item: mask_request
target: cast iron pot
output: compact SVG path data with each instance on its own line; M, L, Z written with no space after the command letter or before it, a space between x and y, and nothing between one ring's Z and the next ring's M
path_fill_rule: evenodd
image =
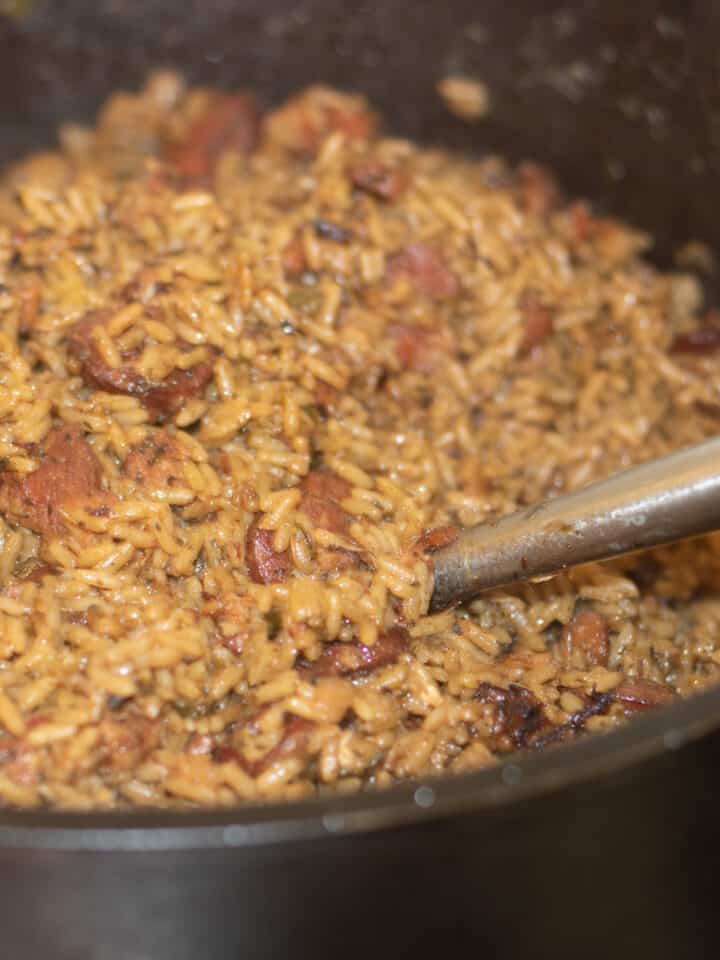
M720 862L720 820L716 813L720 755L720 692L711 692L639 720L617 734L510 761L486 773L405 786L386 793L289 805L184 814L0 814L0 957L18 960L226 960L243 957L466 956L505 958L704 960L717 954L716 872ZM320 80L368 92L399 132L458 148L535 158L555 167L571 191L588 195L655 233L658 260L668 262L675 244L697 239L719 248L720 105L717 48L720 20L718 0L587 0L564 4L553 0L370 0L341 3L333 0L62 0L4 0L16 13L0 21L0 151L3 161L50 142L60 119L88 119L111 89L138 85L151 65L178 65L193 81L257 88L270 103L302 84ZM446 114L433 91L436 81L450 70L476 74L489 85L495 110L486 122L470 127Z

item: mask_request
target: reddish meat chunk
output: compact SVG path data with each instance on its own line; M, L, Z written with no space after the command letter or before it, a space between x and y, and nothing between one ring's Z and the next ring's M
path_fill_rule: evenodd
M342 536L347 534L350 520L349 516L340 505L340 501L348 497L351 491L351 485L332 471L321 469L309 473L302 483L303 497L298 508L311 519L316 526Z
M534 749L540 749L550 745L565 742L574 738L583 731L588 720L593 717L605 714L612 705L614 698L612 694L594 692L589 695L575 689L574 693L583 701L583 706L569 717L566 723L540 731L532 737L529 745Z
M521 207L528 213L540 217L547 216L558 205L560 198L560 192L556 182L550 173L536 164L528 163L522 165L518 171L518 194Z
M304 496L299 509L311 519L316 526L341 536L347 533L349 522L348 514L333 500L310 495Z
M315 560L315 564L318 572L326 574L336 574L340 573L363 566L362 556L357 552L340 548L324 548L318 548Z
M562 641L568 659L572 659L573 653L579 653L590 667L601 666L607 666L609 653L608 624L606 618L596 612L588 610L577 614L562 630Z
M720 327L701 327L684 334L678 335L673 341L671 347L671 353L680 354L696 354L700 355L717 352L720 348Z
M305 751L314 725L311 721L298 717L292 717L287 724L280 740L264 757L252 764L251 770L252 776L258 776L277 762L297 755Z
M24 786L33 786L38 782L38 776L39 758L37 752L13 736L7 734L0 736L0 770L15 783ZM32 727L32 722L28 721L28 726Z
M283 270L286 276L293 278L298 277L305 270L306 264L304 248L302 241L300 237L296 237L285 246L281 258Z
M669 704L676 698L675 692L667 685L640 678L624 680L614 691L615 697L623 706L626 711L635 712Z
M204 361L186 370L177 369L173 371L162 381L156 384L149 382L149 386L143 396L142 401L153 419L157 421L162 421L170 417L180 409L187 400L200 395L212 377L214 364L210 361Z
M251 777L258 777L276 762L293 757L307 750L309 738L315 726L312 722L303 718L286 715L285 727L277 744L258 760L251 762L230 742L218 745L212 751L212 760L217 763L235 763ZM252 727L252 723L247 726Z
M324 415L330 412L336 403L339 397L339 393L337 389L324 381L317 380L314 390L314 399L317 406Z
M367 160L352 165L348 171L351 182L357 188L385 202L392 203L402 191L405 183L404 178L398 170L375 160Z
M454 273L447 267L441 254L430 246L420 243L412 244L390 258L387 267L387 278L392 285L401 277L408 278L418 293L431 299L441 300L457 296L460 291L460 284Z
M592 235L594 231L595 218L587 204L582 202L576 202L571 206L569 211L571 219L572 229L575 241L580 244L586 242Z
M117 773L124 773L136 769L148 755L160 743L160 735L157 722L130 710L117 719L107 720L100 723L102 765Z
M323 498L328 498L338 502L349 496L352 488L349 482L328 469L318 469L310 472L303 481L302 488L306 494Z
M510 684L506 690L488 683L481 683L475 694L475 699L494 706L494 717L492 729L492 748L498 751L506 751L527 746L533 736L546 727L548 723L542 704L530 691L516 684Z
M267 584L283 581L289 572L291 565L291 556L289 551L276 552L273 548L274 531L261 529L259 525L259 517L256 517L246 533L246 562L250 578L255 582Z
M62 507L76 504L102 493L102 470L95 454L77 426L64 426L51 431L38 454L40 463L37 469L23 478L8 472L0 474L0 512L9 520L42 534L58 534L63 528L60 512Z
M387 331L388 335L394 343L395 354L399 362L404 369L422 373L431 373L435 368L441 356L442 346L441 338L434 332L427 329L406 324L391 324Z
M161 421L171 416L179 410L187 399L200 395L212 376L213 366L212 361L204 361L187 370L175 369L162 381L148 380L129 365L112 368L105 363L93 340L92 331L98 325L107 321L107 314L95 313L85 317L72 328L67 339L68 353L80 363L80 373L86 385L110 393L139 397L154 420Z
M247 773L251 774L251 767L236 749L228 744L223 744L216 747L212 750L212 758L214 762L219 764L230 763L235 763L242 767Z
M108 314L104 312L96 312L86 316L75 324L68 333L67 342L68 353L80 362L81 374L86 384L111 393L118 393L130 395L142 395L146 387L146 381L129 367L124 366L114 369L107 366L94 343L92 335L94 329L108 320Z
M375 134L377 127L377 118L362 97L339 93L321 86L315 86L291 98L284 104L267 116L266 130L271 140L293 151L310 155L316 154L324 139L333 132L342 132L349 139L368 139Z
M363 672L370 672L395 663L408 648L410 635L403 627L393 627L379 634L375 643L369 646L356 642L351 643L335 642L326 645L319 658L306 668L309 675L313 678L324 676L340 676Z
M57 571L57 568L45 563L34 561L26 567L18 577L21 581L37 583L42 583L45 577L54 575Z
M362 669L371 671L395 663L408 648L410 636L406 628L395 626L379 634L375 643L371 646L358 643L358 647L362 660Z
M448 525L434 528L425 531L419 538L417 542L421 550L426 553L433 553L451 544L457 539L459 531L455 526Z
M585 245L591 244L594 254L606 260L618 262L639 251L644 245L643 238L629 229L619 221L611 217L601 217L596 215L587 203L579 202L572 205L568 210L569 215L570 237L579 250Z
M21 333L28 333L32 331L37 320L40 308L41 300L41 289L39 283L32 283L18 288L16 295L20 305L19 328Z
M211 98L207 108L191 125L183 140L168 147L165 153L165 159L174 166L182 177L190 183L200 185L206 183L213 173L217 160L224 151L231 149L248 153L256 146L260 135L261 119L254 97L246 93L226 94L218 92Z
M715 420L720 419L720 405L707 403L702 401L696 401L693 408L699 413Z
M242 654L246 640L246 635L242 633L238 633L231 636L221 638L222 645L238 656Z
M705 316L701 325L688 333L675 336L670 349L672 354L696 354L700 355L717 352L720 348L720 311L710 310Z
M124 465L125 474L138 485L150 490L165 489L183 486L185 482L182 453L176 440L161 430L157 430L130 451Z
M535 296L527 296L521 305L525 318L525 329L520 352L527 353L532 353L536 348L540 347L553 331L554 319L553 312L539 301Z

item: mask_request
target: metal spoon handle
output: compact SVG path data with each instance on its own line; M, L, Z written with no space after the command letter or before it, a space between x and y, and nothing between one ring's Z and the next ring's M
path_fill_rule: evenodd
M571 566L601 560L720 529L720 437L615 475L576 492L536 505L490 523L464 530L456 541L434 554L434 590L430 607L437 611L456 601L470 598L487 589L559 572Z

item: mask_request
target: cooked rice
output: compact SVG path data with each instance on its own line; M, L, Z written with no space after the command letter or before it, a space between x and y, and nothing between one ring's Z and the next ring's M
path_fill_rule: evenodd
M485 117L490 111L490 95L487 86L481 81L474 78L460 75L448 75L440 81L437 88L449 111L461 119L473 122Z
M319 87L303 93L258 122L249 99L184 88L179 76L158 73L139 95L118 94L103 108L97 129L64 128L61 151L32 156L8 173L0 192L0 511L0 796L6 805L76 807L221 805L386 786L402 779L478 769L507 754L613 728L630 715L712 683L720 667L720 540L711 537L485 596L466 607L429 616L430 552L456 531L714 435L720 413L717 321L704 316L699 286L688 276L659 273L641 259L646 237L579 204L565 204L549 176L531 165L514 172L497 158L471 160L380 136L365 101Z

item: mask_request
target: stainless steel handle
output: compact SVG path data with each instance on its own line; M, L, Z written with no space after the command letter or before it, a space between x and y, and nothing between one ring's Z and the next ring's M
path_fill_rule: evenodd
M574 565L601 560L720 529L720 437L626 471L574 493L557 498L462 532L456 541L434 554L434 589L430 609L437 610L493 587L552 574Z

